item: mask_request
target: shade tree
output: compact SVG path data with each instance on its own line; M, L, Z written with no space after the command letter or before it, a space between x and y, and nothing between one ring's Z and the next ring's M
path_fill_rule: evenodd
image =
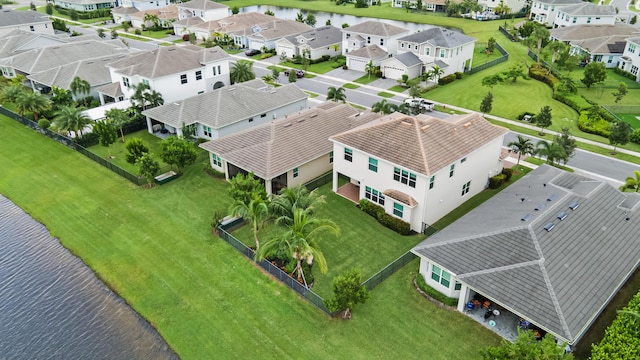
M192 143L187 140L186 139L174 136L170 136L160 142L160 156L163 161L172 167L175 166L178 173L182 174L185 167L194 163L197 158L197 151Z
M147 181L149 188L153 183L154 177L158 174L160 170L160 166L158 162L152 158L151 154L144 153L141 157L137 159L136 163L139 169L139 175L144 177Z
M346 319L351 318L352 314L352 309L359 303L364 303L369 297L369 293L366 287L361 285L362 283L362 275L361 270L354 268L345 271L335 277L332 282L332 287L334 295L332 298L325 300L325 304L330 311L335 312L339 311L343 312L342 317Z

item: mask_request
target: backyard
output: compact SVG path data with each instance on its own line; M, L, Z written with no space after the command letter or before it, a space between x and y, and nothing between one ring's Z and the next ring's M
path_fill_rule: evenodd
M369 302L357 308L351 321L331 319L300 298L295 293L267 276L224 242L210 234L210 219L213 209L226 211L232 202L227 195L227 183L203 174L204 161L185 169L185 175L170 183L150 189L139 188L79 154L5 117L1 117L0 151L5 155L0 158L3 175L0 179L0 191L48 228L51 233L95 271L98 276L153 325L182 359L256 357L335 358L337 353L341 358L412 358L418 353L433 359L479 358L478 349L499 343L499 338L462 314L440 309L419 295L413 288L411 280L418 266L417 262L410 264L376 288Z

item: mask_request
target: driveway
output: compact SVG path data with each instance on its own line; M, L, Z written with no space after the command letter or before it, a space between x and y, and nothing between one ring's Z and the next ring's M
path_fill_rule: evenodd
M345 70L341 68L337 68L329 72L324 74L324 75L344 80L345 81L353 81L363 76L365 74L363 73L358 71L352 70Z

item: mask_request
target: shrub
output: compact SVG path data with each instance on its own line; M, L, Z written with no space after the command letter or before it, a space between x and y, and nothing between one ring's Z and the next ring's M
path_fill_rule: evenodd
M42 129L48 129L50 126L50 121L48 119L44 118L43 118L38 121L38 126Z
M80 145L86 148L95 145L99 143L99 136L95 133L91 132L93 133L86 133L82 135L82 137L75 139L75 142Z
M602 136L608 138L610 134L610 123L601 117L595 118L589 118L589 111L582 111L578 120L578 128L582 131L593 134Z
M380 224L392 230L397 232L402 235L408 235L411 231L410 224L385 212L384 208L375 204L371 202L366 199L362 199L360 202L360 208L366 213L370 215L376 219Z
M451 74L446 76L438 78L438 84L441 85L445 85L450 83L456 80L456 76L455 74Z
M210 164L208 164L204 169L205 172L211 176L222 179L225 179L225 173L219 171L213 168L212 168Z
M534 113L528 112L526 111L522 113L517 116L518 121L519 120L523 120L526 115L528 115L532 117L532 119L535 115Z
M630 140L631 142L640 144L640 128L636 128L630 135Z
M142 30L140 29L135 29L134 33L137 35L141 35L142 34Z
M186 42L187 41L189 41L189 34L187 33L182 35L182 40Z
M464 75L462 72L456 72L454 73L456 78L457 79L462 79Z
M631 73L617 67L614 67L613 70L616 74L620 75L635 81L636 80L636 76L632 74Z
M620 313L610 326L605 331L605 335L601 342L592 346L591 358L595 360L606 359L637 359L639 354L640 344L640 325L637 320L630 314ZM625 311L636 312L640 312L640 291L632 299L624 309Z
M457 306L458 299L454 298L450 298L443 294L426 284L423 276L419 272L416 276L416 282L419 288L432 298L448 306Z
M503 174L499 174L489 178L489 188L492 189L496 189L500 187L505 181L506 180L506 176Z
M561 81L555 76L547 69L541 66L537 66L537 64L533 64L529 69L528 76L536 80L543 82L553 89L555 88L555 84Z
M503 174L505 177L504 181L509 182L513 174L513 169L509 168L503 168L501 174Z

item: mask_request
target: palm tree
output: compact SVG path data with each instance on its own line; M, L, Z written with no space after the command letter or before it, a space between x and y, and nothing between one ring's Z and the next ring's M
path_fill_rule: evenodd
M33 113L34 121L38 122L38 117L39 113L43 112L51 107L51 101L39 93L31 91L25 91L18 94L15 100L16 109L21 116L23 116L25 112L29 112Z
M134 90L134 94L132 94L130 98L132 102L135 106L140 108L143 109L145 100L144 97L146 91L151 89L150 88L150 87L147 83L141 82L140 83L132 85L132 87Z
M517 135L517 141L510 142L508 145L510 148L518 154L517 166L518 165L522 155L532 155L536 152L532 142L527 138L523 137L522 135Z
M332 86L328 88L327 99L328 100L332 100L332 101L345 103L346 101L345 89L342 87L334 87Z
M536 38L537 46L537 62L539 66L541 59L540 55L542 47L542 44L544 40L549 38L550 34L549 30L544 26L542 25L536 25L533 32L531 35L535 40Z
M11 84L11 85L4 87L0 93L0 102L5 103L12 102L10 103L15 103L18 96L22 93L26 91L26 88L22 85Z
M230 213L234 216L239 215L251 222L254 235L256 251L260 251L260 245L258 235L260 229L262 225L267 218L269 214L267 203L268 202L255 192L251 194L251 199L248 204L238 200L231 206Z
M369 80L371 75L375 70L375 67L372 60L370 60L365 67L365 71L368 75Z
M240 60L231 66L230 72L230 80L232 84L239 83L255 79L255 74L252 69L253 62L245 61Z
M152 108L160 106L164 104L164 101L162 97L161 93L158 92L154 90L153 90L149 92L145 92L143 95L144 105L143 103L143 108L146 109L147 107Z
M267 256L275 253L280 250L284 249L292 259L296 261L296 266L293 273L297 275L298 280L303 282L306 287L308 287L302 268L302 261L306 261L310 267L315 260L318 263L321 273L325 274L328 269L326 260L316 241L325 233L339 236L339 230L336 224L330 220L317 218L312 215L308 209L293 208L293 217L281 217L276 220L277 224L288 223L287 230L280 236L272 239L265 243L261 249L256 253L256 260L260 261Z
M619 188L622 192L626 189L633 189L635 193L636 192L640 192L640 171L634 171L635 178L630 176L625 179L625 184Z
M293 219L293 213L295 208L307 210L311 216L319 204L325 204L325 197L318 194L317 190L309 191L305 185L299 185L295 187L289 187L281 189L278 195L269 204L270 213L276 218L282 218L281 223L285 221L285 225L291 225L284 219Z
M426 70L422 75L422 80L425 81L425 86L428 86L428 82L433 79L435 75L434 74L431 68L430 70Z
M82 129L92 122L87 116L81 113L86 109L69 106L64 106L58 110L52 124L53 128L59 131L73 132L75 137L77 138L82 135Z
M150 22L152 27L158 27L160 21L158 16L148 13L146 13L144 17L144 23L145 25Z
M110 120L113 125L120 130L121 137L123 144L125 141L123 130L123 126L129 121L129 117L126 111L121 109L114 108L105 112L106 117Z
M85 80L81 79L80 77L76 76L72 81L70 85L70 89L76 101L78 99L77 95L80 94L89 94L90 92L91 87L90 83Z
M431 69L432 77L436 82L439 80L440 76L444 74L444 69L437 65L434 65Z
M389 110L389 105L390 105L387 100L388 99L382 99L382 100L375 103L373 105L371 109L373 112L377 112L381 114L386 114L390 113Z
M568 159L565 151L563 147L555 142L548 142L541 139L536 145L536 154L546 157L548 164L552 165L552 166L556 164L556 161L561 160L565 163Z

